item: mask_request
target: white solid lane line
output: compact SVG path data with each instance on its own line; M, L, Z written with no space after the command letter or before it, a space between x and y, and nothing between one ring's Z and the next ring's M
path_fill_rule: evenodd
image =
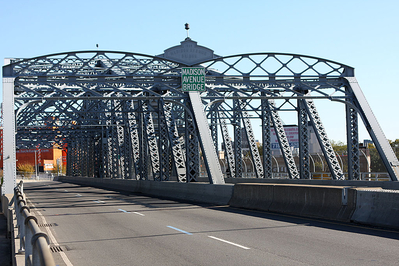
M236 246L247 250L251 248L247 247L231 242L223 239L222 239L212 236L208 236L208 237L222 242Z
M105 203L105 202L100 200L96 200L93 202L100 203Z
M133 213L141 216L146 216L144 214L137 212L133 212Z

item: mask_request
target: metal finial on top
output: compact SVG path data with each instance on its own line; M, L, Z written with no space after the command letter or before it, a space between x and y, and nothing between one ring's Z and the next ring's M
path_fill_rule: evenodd
M188 23L185 23L185 28L187 32L187 38L189 38L189 30L190 28Z

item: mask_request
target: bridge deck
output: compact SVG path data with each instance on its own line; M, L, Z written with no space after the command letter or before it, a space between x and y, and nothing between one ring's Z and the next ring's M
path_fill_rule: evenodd
M399 260L399 256L395 248L399 243L399 233L349 225L260 212L238 210L224 206L198 205L149 197L137 194L127 195L112 191L51 181L49 182L25 183L25 190L41 222L46 224L46 230L51 234L64 251L55 253L57 265L67 265L61 257L62 253L74 265L266 265L395 265Z

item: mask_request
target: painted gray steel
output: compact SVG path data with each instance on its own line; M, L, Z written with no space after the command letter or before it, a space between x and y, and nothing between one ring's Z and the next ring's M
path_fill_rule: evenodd
M187 38L178 45L165 50L163 54L157 56L115 51L79 51L47 55L28 59L12 59L3 68L3 105L4 139L13 140L17 131L16 141L5 141L4 150L5 188L11 187L15 176L15 165L9 163L15 160L15 148L48 148L54 145L67 146L67 174L76 176L105 177L129 179L190 182L197 181L201 172L205 168L210 183L220 183L226 172L222 172L217 152L221 146L217 134L221 134L227 157L227 162L231 177L240 178L249 171L244 161L250 160L256 177L270 178L274 169L270 144L270 130L272 125L276 130L290 178L310 178L310 167L307 130L308 122L312 124L333 178L338 179L360 179L357 114L361 116L393 181L399 178L399 164L369 107L354 76L354 68L337 62L305 55L277 53L259 53L235 55L223 57ZM345 177L330 143L314 103L320 99L344 103L347 107L346 117L349 154L349 177ZM206 74L206 92L198 92L194 98L181 90L181 67L204 67ZM300 140L298 166L292 153L292 148L284 134L284 126L279 114L288 111L297 112ZM259 154L253 124L254 120L260 120L263 158ZM242 146L248 140L248 156ZM204 108L216 102L211 108Z

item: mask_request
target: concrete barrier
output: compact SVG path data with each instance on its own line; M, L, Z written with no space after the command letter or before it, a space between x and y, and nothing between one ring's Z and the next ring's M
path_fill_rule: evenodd
M202 183L180 183L172 181L165 181L161 182L141 180L111 179L90 178L78 177L64 177L62 176L55 179L59 181L78 184L120 191L136 193L142 193L148 195L160 197L204 203L227 205L231 198L234 185L228 184L219 185Z
M251 184L241 183L235 185L233 196L229 205L236 207L254 209L310 217L312 217L349 222L355 207L355 192L347 187L329 186L321 186L282 184Z
M241 183L261 183L280 184L307 185L333 186L358 187L379 187L385 189L395 190L399 190L399 182L385 181L376 181L354 180L326 180L304 179L282 179L260 178L225 178L225 183L230 183L234 184ZM199 179L201 180L206 181L206 179Z
M269 208L273 201L273 192L274 186L271 184L254 184L241 183L239 184L235 184L234 188L233 195L229 203L230 206L241 208L254 209L258 210L269 211Z
M387 190L380 188L356 188L357 193L356 202L356 209L351 219L353 222L370 225L386 227L392 228L399 229L399 191Z
M358 188L350 186L327 185L293 184L291 180L287 180L288 184L278 183L236 183L233 190L233 184L213 185L202 183L157 182L153 181L88 178L78 177L58 177L59 181L135 193L141 193L153 196L204 203L228 205L235 207L282 213L301 216L349 222L399 229L399 190L385 190L380 187ZM392 182L391 186L396 187L398 182Z

